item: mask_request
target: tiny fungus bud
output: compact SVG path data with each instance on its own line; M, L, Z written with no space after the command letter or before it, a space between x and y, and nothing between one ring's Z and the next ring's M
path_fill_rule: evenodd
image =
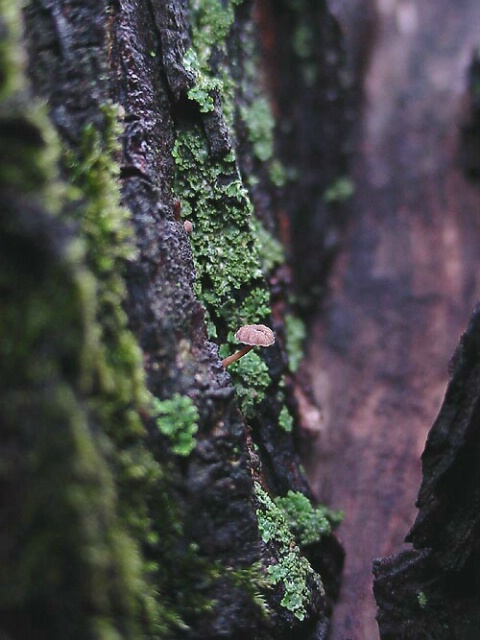
M185 230L188 235L189 235L192 233L193 229L193 225L189 220L185 220L183 224Z
M242 349L222 360L222 364L225 368L238 360L256 346L269 347L275 343L275 336L272 330L268 327L262 324L256 325L244 325L236 332L235 336L237 340L245 345Z

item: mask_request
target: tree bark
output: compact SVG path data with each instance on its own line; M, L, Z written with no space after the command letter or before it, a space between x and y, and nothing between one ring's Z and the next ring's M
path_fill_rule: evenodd
M301 355L299 326L290 297L290 275L278 237L288 228L287 213L279 205L287 173L275 155L274 123L257 46L262 14L300 22L304 6L317 26L328 20L335 37L317 52L306 52L314 74L320 73L328 52L340 55L340 42L324 3L279 4L127 0L116 2L31 0L20 15L16 3L1 0L1 120L2 168L1 179L1 307L7 310L1 338L2 432L1 449L2 515L0 635L18 638L326 638L344 554L332 531L335 515L315 506L296 453L299 417L294 392L299 387L292 362ZM226 372L220 361L235 345L232 337L239 324L261 321L273 326L278 341L262 355L250 354ZM322 136L310 148L319 156ZM323 90L315 79L313 91L319 97ZM329 72L334 85L338 66Z
M478 548L479 308L474 313L454 357L445 400L426 442L417 516L405 547L401 543L414 517L414 501L420 479L419 455L447 379L446 363L480 291L475 266L478 261L478 166L478 54L473 55L465 92L467 64L478 38L479 8L473 0L453 6L447 2L331 2L338 23L322 0L29 0L21 13L12 0L0 0L0 390L2 408L0 440L0 636L7 638L102 640L121 638L371 640L378 635L370 580L373 558L395 554L374 563L380 637L472 639L479 633ZM264 323L275 329L276 345L247 355L226 369L221 362L237 349L234 332L243 324ZM299 461L300 447L318 499L347 513L339 531L348 553L342 595L336 608L344 553L334 531L339 515L317 503ZM299 370L306 328L308 318L309 359ZM349 172L349 156L355 148L353 167L356 195Z

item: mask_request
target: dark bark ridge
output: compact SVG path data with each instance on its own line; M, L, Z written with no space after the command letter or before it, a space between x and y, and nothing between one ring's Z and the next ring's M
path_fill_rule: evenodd
M326 637L330 600L334 596L343 555L326 518L317 539L295 544L294 527L302 538L301 519L289 527L285 513L263 489L275 494L310 495L297 463L292 430L296 415L282 333L287 283L279 245L272 236L277 220L264 204L262 226L252 221L249 199L231 151L238 145L240 167L256 144L259 180L253 199L264 203L273 197L273 158L263 150L271 144L268 117L250 71L244 114L225 114L217 79L207 77L207 66L218 72L231 56L243 66L241 41L251 35L251 3L212 3L220 18L217 35L230 49L211 41L209 55L203 58L194 37L212 16L208 2L192 23L187 3L130 1L106 3L31 0L24 13L29 75L35 95L47 99L49 114L60 139L56 154L32 190L47 190L55 167L61 165L65 194L55 207L26 202L18 182L7 228L1 228L5 245L11 241L10 223L20 243L19 253L1 252L7 270L16 271L19 254L26 248L33 258L25 279L17 287L27 307L38 295L47 309L60 290L65 308L56 325L45 310L45 325L36 327L31 352L42 356L37 381L11 379L2 392L9 401L3 455L13 451L31 461L15 475L7 471L5 490L13 492L4 512L14 519L3 540L2 553L11 556L5 584L15 582L12 598L1 600L1 631L22 637L29 624L43 637L102 638L114 633L121 637L251 638ZM229 288L223 299L209 300L201 243L189 239L179 218L173 191L174 181L183 206L202 223L198 192L187 191L185 173L218 190L208 203L217 234L236 226L241 243L259 264L225 278ZM207 340L203 309L193 292L194 260L206 310L220 342L227 341L247 297L261 320L271 319L267 283L276 289L272 300L279 345L262 358L254 358L254 370L237 371L237 395L245 416L238 411L232 379L221 366L217 345ZM1 132L15 149L25 138L51 154L48 125L15 118L16 100L28 115L32 94L13 95L4 112ZM25 548L51 535L56 533L32 563L25 553L25 571L16 575L11 561L18 557L17 528ZM39 486L32 521L23 523L24 499L49 467L50 472ZM5 345L4 371L25 368L28 379L30 361L14 360ZM175 443L165 429L179 424L190 431ZM255 102L262 107L256 123L248 125L248 107ZM32 318L19 314L8 326L12 333ZM62 482L69 467L81 469L71 482ZM43 426L32 440L32 417ZM122 125L121 150L116 146L119 119ZM315 570L325 571L326 592ZM46 564L52 569L46 580L39 577ZM319 517L308 500L307 517ZM257 224L265 251L251 229ZM270 175L268 186L261 186L262 172ZM43 246L40 260L35 259L36 244ZM19 295L8 301L22 308ZM57 436L52 443L47 435L52 428ZM10 36L9 22L0 34ZM71 527L56 520L62 514ZM187 56L191 43L196 58ZM38 611L48 613L39 623ZM62 567L74 567L71 576Z
M406 539L415 549L376 562L374 569L375 577L375 594L379 609L378 620L382 639L404 637L472 640L477 637L480 620L480 595L478 578L480 566L480 519L478 506L480 502L479 460L480 456L480 306L477 306L452 360L452 374L440 412L429 434L422 458L423 478L417 501L419 512L415 522Z

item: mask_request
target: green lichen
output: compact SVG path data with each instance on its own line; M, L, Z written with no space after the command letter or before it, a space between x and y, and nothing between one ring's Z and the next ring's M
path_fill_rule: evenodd
M304 356L304 344L306 336L306 328L304 323L299 317L292 314L289 314L284 317L285 327L286 350L288 356L290 371L296 372Z
M256 304L267 310L269 298L260 265L259 248L253 232L251 203L240 178L233 154L219 160L210 158L207 143L201 131L196 128L191 131L179 132L173 151L176 168L176 191L182 202L182 213L194 224L195 232L191 237L197 277L195 286L196 292L203 303L213 325L234 331L245 322L253 322L251 314L258 316L257 309L252 309L248 297L254 297Z
M238 348L233 335L242 324L267 322L270 315L270 295L264 278L285 261L283 246L254 216L252 204L239 172L234 151L221 158L212 158L204 132L197 126L179 129L173 152L175 167L175 191L182 204L182 215L195 226L190 238L196 271L195 292L204 306L207 329L210 338L222 341L220 356L225 357ZM192 46L185 55L184 65L197 79L188 96L197 103L204 114L214 109L214 100L220 99L224 118L234 139L235 102L242 104L239 115L245 123L248 137L259 165L266 163L273 182L283 184L285 172L273 155L273 139L274 121L269 103L262 93L258 79L258 66L252 61L256 60L254 31L249 29L243 44L247 49L246 86L237 87L228 68L221 61L228 56L227 39L233 23L235 2L215 0L197 1L191 0ZM264 399L271 380L266 366L257 354L250 354L230 369L240 406L247 418L253 417L256 407ZM215 51L215 73L211 73L211 58ZM288 419L284 411L281 422L287 425Z
M288 408L284 405L279 413L278 422L279 425L282 430L288 433L291 433L293 429L293 419Z
M264 96L259 96L252 101L241 108L241 114L246 124L248 133L248 137L252 145L254 154L260 161L264 162L272 158L273 152L273 137L274 121L270 106L267 100Z
M153 407L156 417L156 423L159 431L170 439L173 453L182 456L188 456L195 447L196 444L195 435L198 430L198 412L190 397L176 394L170 399L161 401L158 399L153 399Z
M417 600L419 605L422 609L426 608L426 607L428 603L428 599L426 595L423 591L421 591L417 593Z
M270 163L269 168L269 175L272 182L276 187L280 188L284 186L287 182L288 178L287 171L285 167L280 160L274 158Z
M258 483L255 483L255 491L259 506L257 513L259 531L263 541L267 544L273 542L277 545L278 551L277 563L268 567L268 578L272 585L281 583L284 591L281 605L293 613L296 618L301 621L306 617L307 607L311 599L311 589L314 588L324 592L320 576L314 572L306 558L302 556L298 547L295 543L295 539L283 512L271 499Z
M316 54L316 43L318 39L315 22L312 20L312 16L307 12L304 0L288 0L288 5L292 11L293 30L292 37L292 48L294 53L299 59L301 63L300 69L304 83L308 87L314 86L318 79L319 73L319 69Z
M275 120L270 103L265 94L258 49L258 39L252 25L247 25L243 35L242 44L245 54L244 77L238 102L243 102L240 107L239 114L245 126L254 157L258 160L248 178L249 185L253 187L261 182L260 172L264 165L267 169L267 174L272 184L279 188L285 186L287 179L287 173L284 166L275 155L274 142Z
M282 512L288 523L290 529L301 546L318 542L322 537L331 533L333 527L339 524L343 518L343 514L329 510L324 506L318 506L314 507L310 501L304 494L290 490L286 496L275 498L274 503Z
M253 221L253 230L258 246L259 257L264 274L269 274L275 267L285 263L285 255L283 247L279 241L271 234L267 230L256 217Z
M323 195L324 201L328 203L341 203L346 201L354 195L355 191L355 187L352 181L346 177L340 177L332 184L327 188Z
M195 80L195 84L188 92L189 99L198 103L201 113L207 113L214 110L214 99L213 94L223 88L222 82L217 78L212 78L202 70L200 63L194 50L190 47L186 52L183 60L183 64L186 70L194 74Z
M190 4L192 27L192 39L196 48L202 52L202 62L208 64L212 47L218 47L223 45L234 21L234 6L241 4L243 0L190 0Z
M243 414L248 419L254 417L257 405L265 398L268 388L271 383L271 379L266 365L263 361L256 353L252 351L236 362L229 367L230 372L235 385L238 402Z
M306 606L311 596L310 588L307 583L309 577L316 579L317 584L320 588L321 583L318 575L314 573L307 559L299 554L298 549L294 548L281 557L278 564L268 566L268 575L273 585L281 582L284 588L284 594L280 604L284 607L292 612L297 619L301 621L305 618L306 612Z

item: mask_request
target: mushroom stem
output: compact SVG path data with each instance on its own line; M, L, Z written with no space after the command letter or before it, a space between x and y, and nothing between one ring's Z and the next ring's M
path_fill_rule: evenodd
M231 364L235 362L245 355L246 354L252 349L253 349L253 345L245 345L243 348L233 354L222 360L222 364L224 368L228 367Z

